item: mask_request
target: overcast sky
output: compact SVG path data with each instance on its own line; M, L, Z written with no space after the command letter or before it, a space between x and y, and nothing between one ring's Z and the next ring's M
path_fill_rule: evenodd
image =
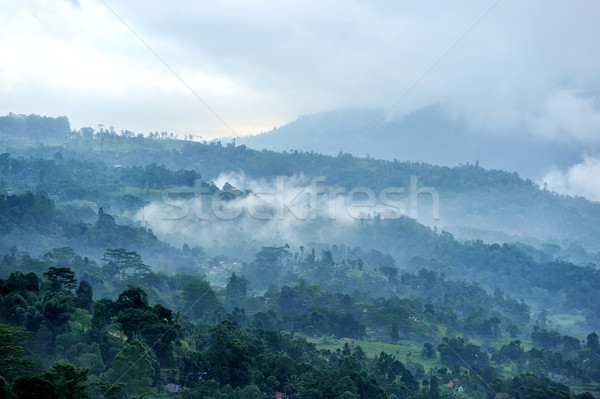
M494 1L432 2L396 1L383 2L361 1L227 1L219 2L191 1L0 0L0 114L14 113L68 116L74 128L102 125L139 132L160 131L200 135L207 138L232 134L189 89L193 89L239 136L269 130L301 115L345 107L389 107L493 5ZM500 1L417 85L393 110L399 115L435 103L446 104L449 114L464 117L475 129L497 134L519 131L582 148L581 163L568 170L549 171L553 186L565 192L581 193L582 170L599 186L595 171L600 172L598 153L600 146L600 23L600 4L596 1L522 1L506 0ZM124 21L154 50L154 54L125 26ZM586 196L600 200L600 187ZM180 81L158 58L162 59L185 83Z

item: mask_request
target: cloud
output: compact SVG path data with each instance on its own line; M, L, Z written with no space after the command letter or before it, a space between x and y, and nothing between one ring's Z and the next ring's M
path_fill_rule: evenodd
M140 1L108 2L118 15L239 134L257 133L292 120L299 115L346 107L389 108L490 6L473 0L458 5L440 1L434 6L414 2L316 1L275 3L263 1L190 2L179 0L167 3ZM0 50L4 56L0 68L0 113L17 112L69 116L75 128L102 123L136 131L162 130L203 135L207 138L231 134L102 3L91 0L50 2L39 0L1 3L0 8ZM595 49L600 30L596 17L600 11L599 3L580 0L569 3L536 1L524 3L500 2L398 105L394 112L401 114L432 104L446 104L450 113L462 117L476 130L535 132L537 138L555 141L560 134L581 143L596 142L595 100L600 92L599 78L600 56Z
M174 131L182 134L191 133L208 137L231 134L202 104L178 78L168 71L108 9L98 2L83 1L77 5L63 1L54 3L28 0L20 3L0 3L0 51L3 55L3 61L0 65L0 112L35 113L53 116L68 115L74 128L102 123L146 133L150 131ZM238 131L255 130L257 125L277 123L268 115L254 115L252 109L243 107L253 101L271 105L273 110L279 109L277 96L245 85L232 75L227 75L208 65L196 65L192 63L174 65L187 84L203 97ZM226 106L235 109L234 113L226 112Z
M547 183L547 188L562 194L575 195L583 196L593 201L600 201L600 158L586 155L581 163L576 164L572 166L565 171L555 170L550 171L542 180L542 184Z
M303 175L282 176L272 179L251 179L241 173L223 173L214 182L221 189L227 182L242 191L249 190L247 194L237 194L232 198L205 194L198 188L173 188L164 192L162 201L149 204L137 213L136 220L145 220L157 235L175 245L192 244L206 247L213 246L250 244L254 242L285 242L297 245L312 241L317 242L330 241L360 243L358 230L376 218L391 220L409 216L409 194L392 188L376 192L366 187L358 187L350 191L328 186L324 177L309 178Z
M556 140L568 142L574 140L579 143L600 144L600 113L596 105L598 100L595 96L587 98L574 92L573 90L561 90L546 99L543 109L543 113L535 122L535 131L541 134L553 136Z

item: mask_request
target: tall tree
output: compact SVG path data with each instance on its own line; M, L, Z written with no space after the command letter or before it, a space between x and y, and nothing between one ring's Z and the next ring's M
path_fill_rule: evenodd
M75 293L74 306L83 309L90 311L93 303L93 290L91 284L86 281L81 281Z
M75 289L77 280L75 278L75 273L70 268L62 267L54 267L50 266L48 271L43 274L51 283L50 291L55 291L66 290L70 291Z
M120 352L116 354L111 364L110 370L101 376L114 384L121 382L126 384L124 391L130 396L156 392L152 387L155 370L151 356L151 349L144 345L142 341L136 338L126 345Z
M65 362L57 362L52 367L52 368L44 373L44 379L50 382L54 387L55 394L57 399L85 399L90 398L87 382L87 376L89 369L85 368L75 368L72 364Z
M121 280L123 280L130 275L130 270L134 274L139 275L147 273L149 271L149 267L144 263L140 254L134 251L127 251L121 247L117 249L107 249L102 259L105 262L105 266L109 269L113 269L117 271Z
M391 332L390 339L391 337L391 342L394 343L398 342L400 339L398 328L398 325L395 323L393 323L391 327Z
M599 352L600 348L599 339L599 337L594 331L587 336L587 342L586 347L590 349L594 352Z
M439 387L438 380L436 376L432 376L430 380L429 387L429 398L432 399L438 399L439 397Z
M0 373L10 382L18 376L25 374L33 370L33 363L25 359L25 351L19 342L27 336L27 333L21 328L12 325L0 324Z

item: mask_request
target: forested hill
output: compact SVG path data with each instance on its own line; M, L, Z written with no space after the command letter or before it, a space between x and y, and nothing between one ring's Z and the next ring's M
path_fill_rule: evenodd
M268 398L279 397L340 399L539 397L557 399L589 399L600 385L600 331L599 203L553 194L512 173L469 165L451 168L419 163L297 152L253 151L242 145L185 141L166 133L138 134L86 128L72 132L66 118L11 115L0 119L0 335L0 397L95 398ZM282 195L284 203L272 202L267 193Z
M198 143L169 139L167 135L152 134L153 138L85 129L63 137L61 146L40 145L14 149L14 154L0 155L0 187L16 194L27 192L44 192L49 195L58 215L47 229L44 223L33 226L40 234L39 239L31 240L33 232L26 226L30 219L13 222L15 203L28 203L17 196L6 197L6 232L11 238L3 242L5 251L13 244L38 253L60 246L69 245L82 252L100 256L105 247L114 247L120 242L141 253L152 263L164 265L164 270L176 270L182 254L167 245L157 247L142 234L125 233L127 224L140 222L142 204L146 203L147 224L163 239L180 248L185 244L203 248L213 255L226 251L241 256L247 247L258 250L264 245L291 243L297 247L308 244L338 244L376 249L394 256L401 267L409 267L415 257L428 260L427 266L452 278L466 278L481 282L491 289L498 288L564 311L575 305L587 314L587 321L595 324L593 293L598 279L594 267L575 266L598 263L597 245L600 241L599 204L547 192L515 174L468 165L454 168L432 166L428 164L379 160L342 155L335 157L300 152L284 153L250 150L243 146ZM440 197L440 221L430 221L438 227L430 229L406 217L395 220L374 219L350 224L321 217L299 223L258 221L246 215L231 222L219 220L204 222L188 217L168 227L159 212L165 190L180 186L193 187L196 181L216 179L220 174L237 170L237 184L267 181L278 176L325 176L324 185L344 188L346 192L362 185L377 193L388 187L410 187L410 177L416 175L419 187L428 186L437 189ZM479 240L462 243L446 232L457 225L474 227L469 238L494 237L489 230L530 235L538 240L524 237L538 249L520 245L486 245ZM115 234L98 229L98 208L115 218L112 224ZM225 191L204 181L202 188L213 194ZM431 204L426 196L420 200L420 208L430 212ZM113 238L110 242L95 239L97 234ZM574 277L565 281L561 276L565 273ZM505 235L514 241L522 237ZM353 255L341 252L337 257Z
M252 148L285 151L292 149L335 155L342 151L361 156L369 154L375 158L416 161L451 166L480 160L485 167L516 171L526 176L538 179L553 167L565 168L579 161L580 155L576 148L545 140L525 127L518 127L519 131L494 131L478 128L455 116L444 105L433 105L403 115L387 116L379 120L385 110L365 109L343 109L304 116L264 133L243 138L245 144Z
M89 128L63 135L60 140L53 134L34 142L26 133L20 142L8 141L17 146L14 153L29 156L51 158L58 152L66 159L97 159L111 166L144 166L154 163L175 171L182 169L199 171L205 180L215 179L222 173L239 172L252 179L267 179L279 176L305 175L310 179L323 175L326 185L345 188L347 192L356 187L367 187L377 192L388 187L410 188L410 176L417 176L418 187L434 187L440 194L440 220L434 220L424 212L420 221L452 232L457 236L468 239L481 238L491 241L525 241L538 245L546 243L572 249L573 254L582 246L589 252L600 252L600 205L583 199L560 195L545 190L531 181L520 178L517 174L498 170L489 170L470 164L454 167L442 167L420 162L390 161L356 157L348 154L333 156L294 151L290 152L256 151L231 143L223 145L219 142L201 143L172 139L170 134L151 133L151 139L128 131L121 135L105 130L95 131ZM10 136L4 117L4 125L0 122L0 138ZM46 139L44 147L40 147L40 142ZM47 120L39 117L40 124Z

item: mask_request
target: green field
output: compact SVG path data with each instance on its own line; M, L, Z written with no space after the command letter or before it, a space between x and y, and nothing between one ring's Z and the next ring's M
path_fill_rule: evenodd
M593 394L596 397L600 396L600 384L589 383L577 382L570 382L566 385L568 385L572 392L577 394L585 392L589 392Z
M588 334L589 332L585 326L585 316L580 314L564 313L560 314L558 313L556 314L548 315L548 319L551 324L557 329L565 331L569 331L570 335L580 335L582 337Z

